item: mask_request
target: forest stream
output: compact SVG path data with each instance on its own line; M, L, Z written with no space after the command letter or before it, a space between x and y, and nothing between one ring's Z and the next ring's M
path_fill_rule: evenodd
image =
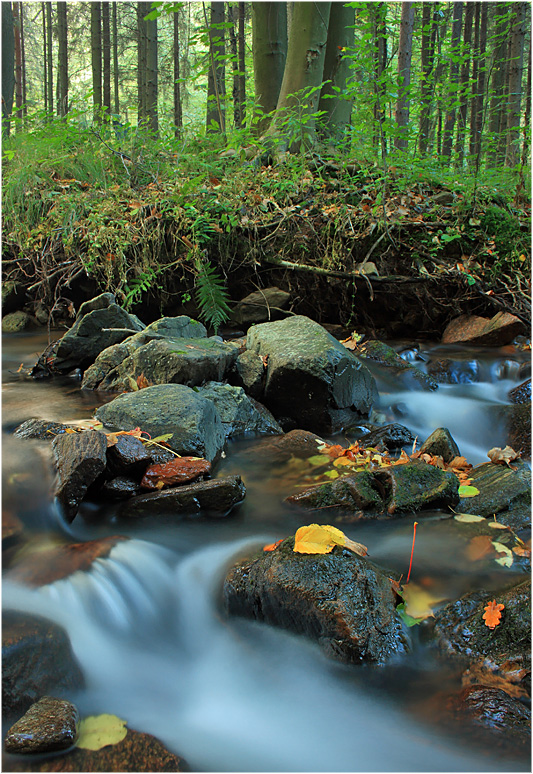
M461 687L459 670L435 654L418 626L410 628L411 651L380 667L345 665L328 659L315 643L267 625L224 616L220 603L223 578L232 561L257 548L294 533L304 521L282 499L295 490L291 465L266 468L253 439L232 442L213 475L241 474L247 490L245 501L225 519L192 519L173 524L118 522L110 506L103 515L87 503L70 526L62 519L52 499L53 470L49 446L41 441L13 440L12 429L30 417L66 422L91 417L107 396L80 388L78 381L65 377L33 382L17 373L20 364L31 365L48 342L41 333L3 337L3 508L21 515L36 542L49 545L90 540L120 533L132 538L116 545L108 558L96 560L91 569L33 590L5 579L2 606L45 616L65 627L85 677L85 688L71 697L82 715L113 713L126 720L129 727L155 735L171 751L184 757L192 771L530 771L529 756L516 756L511 744L493 749L474 743L469 732L440 723L439 695ZM500 408L509 402L507 392L530 376L530 353L393 342L395 349L424 369L424 361L441 355L453 358L456 382L433 391L407 391L370 366L379 388L379 403L373 408L381 422L403 422L422 442L436 427L447 427L470 464L486 463L488 449L507 445ZM450 527L452 513L427 511L421 514L343 525L348 537L367 545L371 561L392 571L407 573L415 518L419 524L412 574L419 579L429 576L445 601L482 587L496 591L524 577L524 570L473 562L465 558L459 531Z

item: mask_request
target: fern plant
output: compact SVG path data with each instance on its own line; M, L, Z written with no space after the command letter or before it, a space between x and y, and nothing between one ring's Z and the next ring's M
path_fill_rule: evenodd
M229 296L222 279L213 266L207 261L196 258L195 267L197 273L195 291L196 299L200 312L200 316L205 323L212 326L216 334L221 324L228 320L230 311L228 303Z

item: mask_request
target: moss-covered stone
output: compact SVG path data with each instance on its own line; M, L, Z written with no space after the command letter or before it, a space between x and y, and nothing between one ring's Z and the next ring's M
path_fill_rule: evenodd
M369 360L387 368L397 375L400 380L408 386L415 388L429 390L436 390L438 386L437 382L430 376L412 364L407 362L390 346L378 340L369 340L360 345L357 350L357 354L364 360Z

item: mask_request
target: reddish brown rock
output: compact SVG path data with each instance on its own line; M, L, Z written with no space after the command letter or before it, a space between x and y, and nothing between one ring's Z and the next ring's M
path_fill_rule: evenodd
M36 761L21 760L19 756L4 756L4 770L15 772L173 772L188 771L188 767L182 758L170 752L152 735L128 729L126 737L119 743L107 746L97 751L75 748L63 755Z
M523 332L524 326L520 319L506 312L499 312L491 319L485 318L473 315L462 315L449 323L442 336L442 342L446 344L463 343L479 346L498 347L508 344L519 334Z
M211 465L209 461L203 458L191 457L175 457L174 459L163 464L156 464L148 467L141 481L141 487L147 489L155 490L160 489L164 486L174 486L187 483L192 482L209 473L211 469Z
M5 750L12 753L25 754L46 753L69 749L75 742L77 737L79 718L78 709L69 701L46 696L32 705L29 709L8 731L5 740Z
M107 557L114 546L119 542L127 539L126 537L115 535L95 540L79 543L61 545L44 551L37 551L28 556L10 569L7 574L7 578L35 587L45 585L66 577L77 571L87 571L96 559Z

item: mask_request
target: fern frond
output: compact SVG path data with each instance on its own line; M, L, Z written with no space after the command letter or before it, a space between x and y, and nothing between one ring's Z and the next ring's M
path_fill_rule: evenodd
M195 292L197 302L200 309L200 315L203 321L212 326L216 334L220 325L228 320L230 311L228 304L229 295L224 286L223 280L211 264L198 259L194 262L197 273Z

